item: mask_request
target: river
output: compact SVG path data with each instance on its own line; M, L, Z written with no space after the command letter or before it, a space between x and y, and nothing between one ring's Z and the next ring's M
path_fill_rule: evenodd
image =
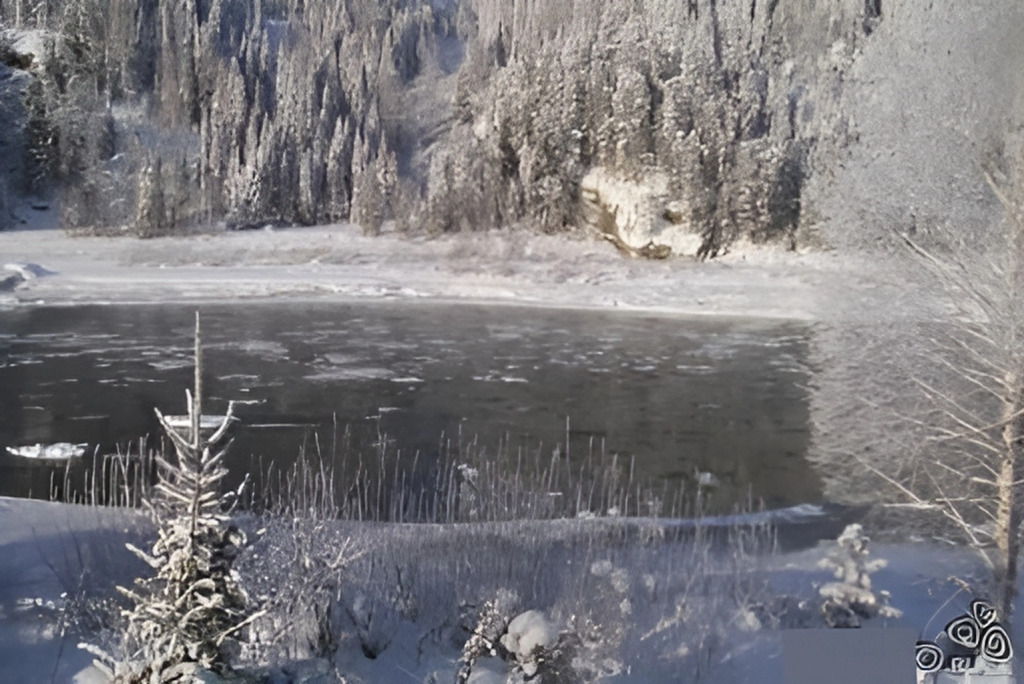
M228 399L245 400L230 464L234 473L287 466L304 450L337 459L339 451L365 453L383 438L399 458L437 459L442 442L475 442L484 453L499 451L578 459L597 453L632 471L635 481L677 486L703 482L721 511L752 497L772 508L821 500L821 482L805 458L809 438L806 357L809 329L802 324L750 319L714 319L480 305L399 302L343 303L278 302L201 305L208 410L223 410ZM193 307L174 305L120 305L116 306L32 307L0 311L0 446L58 442L87 443L89 454L108 452L159 430L152 409L181 413L192 374ZM4 453L0 453L0 495L47 497L57 467Z

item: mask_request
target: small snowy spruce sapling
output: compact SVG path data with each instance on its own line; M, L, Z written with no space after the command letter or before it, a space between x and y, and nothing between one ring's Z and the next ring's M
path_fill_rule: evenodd
M862 525L850 524L837 539L837 545L826 558L819 561L819 567L832 571L837 581L824 584L818 591L824 600L821 606L822 613L829 627L860 627L860 620L877 616L899 618L902 612L888 605L889 595L885 590L877 594L872 590L871 574L887 565L884 559L868 560L870 539L864 535Z
M186 392L190 424L186 438L157 410L158 419L174 446L174 459L158 458L159 478L152 501L146 503L158 526L158 539L149 554L129 544L129 548L156 571L156 576L137 580L134 588L118 587L134 604L124 615L128 621L121 642L120 657L113 657L94 647L82 646L98 657L97 665L106 671L115 683L170 682L188 678L196 668L224 672L230 669L228 662L229 643L247 625L259 616L246 612L247 597L231 564L246 542L245 535L229 523L224 511L231 497L220 493L220 484L227 472L222 463L230 442L219 447L234 419L230 406L219 428L207 439L200 432L202 396L200 332L197 312L195 349L196 361L194 397Z

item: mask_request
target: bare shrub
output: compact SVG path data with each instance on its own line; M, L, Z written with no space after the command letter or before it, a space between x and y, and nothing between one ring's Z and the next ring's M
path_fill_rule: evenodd
M7 178L0 173L0 230L4 230L12 227L14 220L12 209L11 195Z
M308 461L300 460L286 476L279 490L263 492L262 510L252 522L258 529L252 546L240 560L238 569L263 614L254 624L246 659L263 664L310 657L331 658L339 645L339 622L343 608L342 583L346 567L361 555L349 535L337 526L339 509L331 470L322 464L314 470Z

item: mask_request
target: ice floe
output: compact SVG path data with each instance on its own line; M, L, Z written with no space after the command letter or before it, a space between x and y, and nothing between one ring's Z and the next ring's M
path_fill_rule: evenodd
M50 444L44 444L38 443L33 445L6 447L7 452L18 457L38 460L55 461L63 461L83 456L88 446L88 444L74 444L65 442Z

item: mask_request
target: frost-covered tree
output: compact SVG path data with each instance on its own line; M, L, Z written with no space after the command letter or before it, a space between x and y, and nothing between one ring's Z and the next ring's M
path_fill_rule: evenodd
M740 238L796 245L803 184L816 160L830 158L849 138L839 103L846 68L869 31L863 3L852 0L827 7L809 0L681 3L673 0L626 3L609 0L312 1L306 0L148 0L136 4L99 0L50 0L36 18L71 48L49 63L54 70L77 73L74 86L89 97L42 98L35 127L44 149L99 172L99 161L74 137L89 118L105 109L133 112L124 125L135 126L137 119L182 143L160 147L149 134L144 141L171 169L183 153L199 157L193 199L202 218L242 225L309 223L357 220L371 233L386 219L428 231L476 230L522 225L554 232L589 226L583 193L586 176L600 169L618 182L656 188L651 229L669 228L695 236L698 256L714 257ZM25 3L0 3L0 15L19 22Z
M904 235L903 242L931 276L947 307L944 318L927 323L925 333L919 336L919 352L909 381L922 406L899 417L924 438L914 458L894 459L889 465L857 458L903 497L918 507L939 512L958 535L977 550L992 572L992 595L1003 616L1011 617L1017 580L1024 507L1024 271L1024 184L1019 171L991 169L988 174L989 185L1005 207L1005 217L991 230L978 235L960 233L951 228L931 227L926 236Z
M193 667L223 672L229 669L229 645L257 615L247 611L247 596L231 566L246 541L245 535L230 523L223 510L231 497L220 492L220 484L227 472L222 463L230 443L222 443L233 420L230 407L212 436L203 437L202 414L201 339L197 312L195 350L196 362L194 395L187 392L189 427L184 432L156 410L160 421L174 448L174 457L158 457L159 477L149 508L157 524L158 538L148 553L129 544L129 548L157 572L154 576L137 580L133 588L120 588L133 604L124 614L126 622L118 653L109 655L95 648L88 648L99 657L98 665L106 669L115 683L172 682Z

